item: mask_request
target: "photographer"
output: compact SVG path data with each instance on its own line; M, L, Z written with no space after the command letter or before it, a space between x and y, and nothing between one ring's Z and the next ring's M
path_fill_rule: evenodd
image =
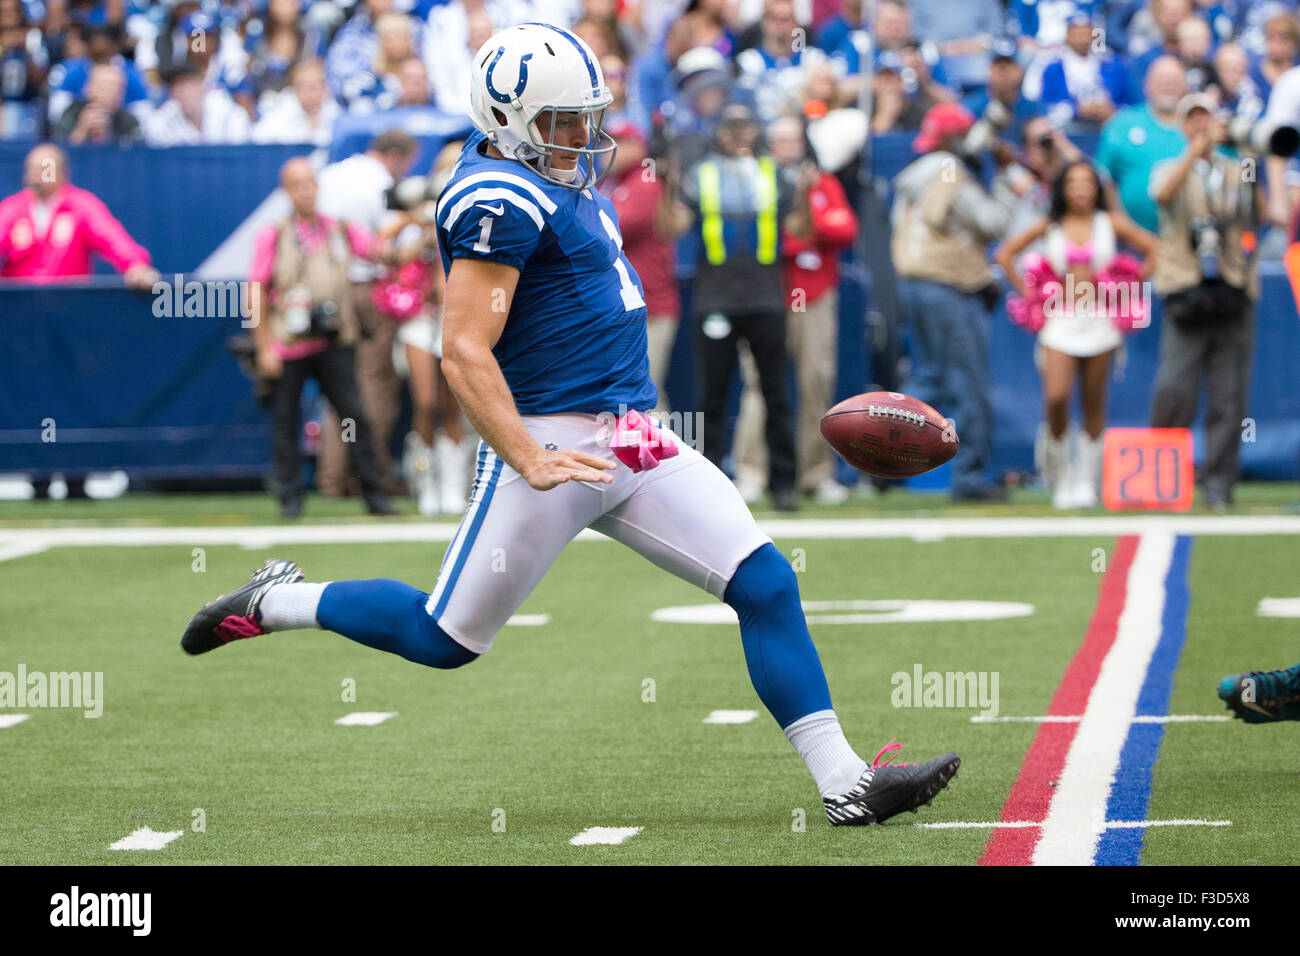
M938 408L951 409L961 444L952 469L952 496L955 501L1006 499L1005 487L988 484L984 472L989 463L992 420L992 386L989 347L991 311L999 296L985 253L987 243L1004 235L1016 198L1003 177L995 180L993 195L986 192L971 168L979 159L970 141L976 118L966 109L954 104L939 104L928 111L912 149L922 155L896 177L891 248L905 320L912 330L914 366L903 390ZM1007 167L1013 157L1009 144L995 142L992 151L999 168Z
M1259 284L1255 265L1245 243L1257 224L1259 203L1253 178L1243 175L1242 162L1215 149L1229 140L1226 117L1214 115L1215 101L1204 95L1188 95L1177 107L1189 145L1182 156L1154 167L1149 191L1161 210L1155 285L1164 302L1164 318L1150 419L1151 427L1191 427L1195 417L1202 370L1208 374L1209 390L1205 461L1202 474L1207 503L1218 510L1230 505L1238 471L1238 443L1246 402L1254 333L1253 300L1258 297Z
M317 184L314 172L305 157L286 161L281 170L281 184L293 203L290 217L266 228L257 236L249 277L258 375L273 382L273 458L283 516L299 517L302 510L302 479L298 444L301 394L306 379L313 376L342 419L355 424L348 446L354 470L358 474L368 509L373 514L395 514L384 490L375 459L368 420L362 408L355 379L355 345L360 335L347 274L350 253L371 256L373 242L360 228L321 216L316 211Z

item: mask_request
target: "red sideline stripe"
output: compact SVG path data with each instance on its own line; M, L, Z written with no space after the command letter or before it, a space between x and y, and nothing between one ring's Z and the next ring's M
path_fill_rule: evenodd
M1137 536L1125 536L1118 540L1110 566L1102 580L1098 601L1083 643L1070 663L1048 709L1048 715L1080 715L1084 713L1104 659L1114 643L1119 619L1125 604L1127 578L1138 544ZM1079 723L1041 723L1003 808L1000 821L1045 821L1054 791L1048 783L1059 778ZM983 866L1029 865L1041 832L1039 827L995 829L979 862Z

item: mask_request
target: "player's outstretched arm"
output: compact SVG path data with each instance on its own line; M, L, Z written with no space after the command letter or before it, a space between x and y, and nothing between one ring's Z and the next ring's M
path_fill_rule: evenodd
M444 302L442 371L465 413L486 443L533 487L545 491L572 480L610 483L616 462L573 450L549 451L542 448L525 427L492 350L503 331L520 272L512 266L484 260L455 258L448 276Z

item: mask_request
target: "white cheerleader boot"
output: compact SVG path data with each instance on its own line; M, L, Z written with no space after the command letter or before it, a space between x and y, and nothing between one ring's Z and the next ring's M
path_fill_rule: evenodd
M1060 509L1071 507L1069 500L1069 432L1059 438L1052 436L1046 424L1042 423L1039 428L1036 445L1036 457L1039 470L1054 507Z
M435 442L435 455L439 477L439 508L443 514L463 514L467 506L469 477L467 456L465 452L465 442L456 442L444 435L439 435Z
M1091 438L1085 431L1078 434L1078 461L1073 495L1075 507L1084 508L1096 507L1099 501L1101 482L1103 442L1101 438Z
M433 449L425 443L416 432L409 432L405 439L403 457L403 468L410 494L416 501L420 514L430 516L438 514L439 499Z

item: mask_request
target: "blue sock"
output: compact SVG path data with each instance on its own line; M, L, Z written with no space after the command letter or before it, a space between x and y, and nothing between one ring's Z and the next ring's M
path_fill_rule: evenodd
M424 607L429 595L399 581L389 579L331 582L322 592L316 614L319 625L367 646L399 655L414 662L441 669L460 667L480 656L454 640L441 629Z
M738 612L746 662L752 683L760 698L782 728L811 713L831 709L830 694L818 655L810 636L801 606L796 576L789 563L770 542L752 553L739 565L724 594L724 601Z

